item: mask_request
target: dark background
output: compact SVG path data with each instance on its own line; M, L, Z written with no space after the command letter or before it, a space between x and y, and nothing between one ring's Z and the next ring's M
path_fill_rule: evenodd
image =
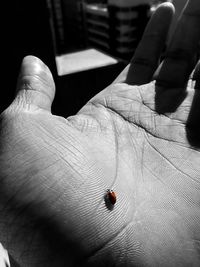
M68 116L77 112L90 98L109 84L121 70L123 66L120 64L114 67L103 68L62 77L58 77L55 62L56 49L51 26L52 15L50 11L46 0L12 0L12 2L6 1L2 4L2 11L6 14L5 19L2 24L3 32L3 41L4 47L2 50L3 53L1 62L2 64L0 108L1 113L12 101L14 97L18 74L23 57L27 55L33 55L38 57L49 67L53 74L56 84L57 90L52 112L58 115ZM69 37L65 41L70 48L76 43L77 45L77 35L72 37L73 32L76 32L76 25L70 25L66 30ZM68 19L76 17L76 0L68 0L64 2L70 6L65 8L70 15ZM73 24L73 19L71 23Z
M13 2L7 1L2 2L2 13L6 13L2 23L2 39L4 47L2 50L1 67L2 65L0 105L0 113L13 101L18 75L23 57L27 55L33 55L38 57L51 69L56 85L56 95L52 110L53 114L61 115L66 117L74 114L92 97L98 92L103 89L111 83L126 65L125 60L119 60L119 63L115 65L91 70L70 75L58 76L55 61L55 55L69 52L75 49L84 49L84 42L80 42L84 37L81 33L81 23L77 22L80 20L77 5L78 0L71 0L61 1L63 30L63 34L58 28L54 19L55 15L51 8L57 1L49 0L11 0Z
M6 12L2 23L3 33L2 39L3 43L2 67L1 85L0 106L0 111L4 110L9 105L13 99L15 91L17 79L23 57L27 55L35 55L42 59L51 69L56 78L56 73L55 58L52 37L49 21L49 16L47 6L45 0L33 0L29 1L25 0L13 0L12 2L8 1L3 1L2 8L2 13Z

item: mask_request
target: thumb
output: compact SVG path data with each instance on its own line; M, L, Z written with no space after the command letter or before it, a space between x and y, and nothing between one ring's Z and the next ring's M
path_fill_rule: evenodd
M43 109L51 112L51 106L54 98L55 92L55 86L54 82L53 77L48 67L38 58L34 56L27 56L22 60L21 70L18 79L16 95L14 102L19 108L23 108L31 110L37 108Z

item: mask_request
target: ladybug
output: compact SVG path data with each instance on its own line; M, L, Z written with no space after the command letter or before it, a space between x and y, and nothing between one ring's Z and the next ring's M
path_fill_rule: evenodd
M107 189L107 197L112 205L114 205L116 202L116 194L113 190L109 189Z

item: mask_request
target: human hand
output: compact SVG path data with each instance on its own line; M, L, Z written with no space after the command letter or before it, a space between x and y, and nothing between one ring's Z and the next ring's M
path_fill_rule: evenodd
M173 13L172 4L164 4L156 11L148 27L131 63L115 82L88 102L76 115L65 119L51 114L51 105L55 94L54 84L50 71L40 60L34 57L26 57L23 61L15 100L1 116L0 173L1 190L0 207L1 212L0 231L1 235L0 240L5 247L22 266L150 266L199 266L200 200L200 167L198 135L193 130L198 124L198 117L199 92L192 81L186 84L196 61L194 58L200 35L200 21L198 0L190 0L180 21L163 63L157 68L159 60ZM104 200L107 188L113 189L118 197L114 208ZM198 67L194 76L198 78Z

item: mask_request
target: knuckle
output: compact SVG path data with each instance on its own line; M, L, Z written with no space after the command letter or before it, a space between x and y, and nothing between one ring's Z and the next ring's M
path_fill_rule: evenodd
M164 59L171 59L177 61L185 61L190 62L193 58L193 52L187 49L179 48L169 51L167 51L164 56Z
M132 64L139 65L146 67L147 67L151 68L155 66L156 62L152 59L140 57L135 57L134 59L133 57Z

